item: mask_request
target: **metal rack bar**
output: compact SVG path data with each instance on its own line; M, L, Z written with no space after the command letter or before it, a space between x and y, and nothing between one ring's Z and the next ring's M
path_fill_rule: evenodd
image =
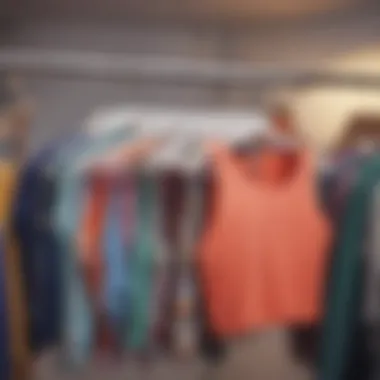
M380 88L380 75L356 73L344 73L333 70L322 69L313 67L296 67L288 68L277 65L259 65L243 63L208 61L189 59L152 56L140 56L124 54L95 53L89 52L44 50L30 49L4 49L0 50L0 70L20 72L26 74L32 74L50 76L63 76L77 78L119 80L139 80L164 81L168 83L211 85L222 85L234 87L245 87L275 85L281 83L311 83L332 84L341 86L370 87Z

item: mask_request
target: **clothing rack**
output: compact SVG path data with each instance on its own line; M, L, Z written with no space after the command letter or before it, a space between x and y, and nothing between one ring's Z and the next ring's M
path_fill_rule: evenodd
M267 131L268 122L264 116L258 112L242 112L202 111L194 109L178 109L145 107L140 105L127 105L123 106L95 110L84 123L83 129L90 135L101 134L118 127L122 128L127 125L131 125L133 135L138 138L151 137L167 140L160 149L148 158L147 166L148 170L165 169L173 167L188 172L203 170L206 158L203 151L202 142L209 141L216 138L232 145L245 141L251 137L258 136Z
M166 132L180 134L184 133L211 137L215 136L229 138L238 137L243 134L249 132L266 130L267 124L267 119L261 112L254 110L249 112L245 111L229 111L211 110L205 111L193 108L187 108L149 107L138 104L128 104L112 107L105 107L96 109L84 122L83 128L87 131L92 134L105 132L117 126L133 125L138 128L140 133L146 134ZM233 123L234 128L230 128Z
M77 305L87 305L86 290L80 286L76 287L72 280L77 278L80 284L85 282L91 287L90 278L84 271L77 271L69 268L75 268L76 258L84 268L91 269L93 263L85 259L93 255L98 256L97 252L92 253L93 243L102 247L100 255L104 255L105 251L117 254L116 261L112 264L112 268L123 268L123 264L117 264L125 253L123 243L119 247L117 242L122 240L122 235L115 235L115 226L120 224L119 212L130 217L124 219L127 234L131 233L130 240L139 243L127 253L136 258L145 248L146 236L154 236L151 247L148 247L149 255L147 259L153 265L159 264L159 270L165 278L169 273L164 269L167 263L176 257L175 262L180 265L179 269L187 269L178 271L178 280L174 282L175 290L175 298L171 299L171 307L176 314L173 320L171 330L178 327L174 336L182 338L174 343L180 346L173 346L173 353L177 348L186 350L186 334L198 326L198 319L194 317L193 309L197 303L197 296L192 290L198 285L188 276L191 272L189 254L193 253L194 241L198 240L199 232L203 229L204 218L207 213L207 186L203 187L205 183L192 176L188 176L181 172L182 196L182 201L176 205L175 196L176 186L172 186L173 192L165 192L165 186L156 187L157 180L161 181L164 177L154 175L143 176L144 182L127 182L126 186L134 185L125 194L125 212L120 208L118 186L122 184L117 181L117 187L111 188L118 191L110 193L110 203L105 202L103 182L82 181L84 176L93 172L83 172L82 167L82 162L93 164L93 170L102 161L102 157L106 160L115 148L117 153L124 143L128 144L156 136L160 137L161 132L172 132L176 126L178 135L173 138L182 137L182 142L186 144L187 137L192 137L190 144L191 151L179 147L178 154L169 152L170 163L178 164L177 168L190 168L187 163L191 164L201 152L198 148L199 138L216 137L229 141L239 137L235 135L223 135L228 130L223 125L229 124L231 132L239 121L239 117L233 113L209 112L191 112L187 110L171 111L167 109L151 108L130 105L126 107L98 110L86 120L83 126L83 133L71 136L63 141L54 143L44 151L40 152L41 156L35 158L29 164L28 170L21 174L20 189L17 193L23 195L18 199L19 205L32 205L33 208L23 210L23 207L16 207L16 228L24 260L27 259L34 263L41 263L38 272L34 272L35 265L27 266L30 270L25 276L31 283L38 278L39 288L28 287L28 300L29 314L32 315L33 308L37 307L45 311L40 319L31 321L35 334L31 339L32 345L36 351L57 341L62 347L65 355L64 359L76 366L86 365L92 357L91 352L87 351L87 342L91 343L93 334L85 329L93 320L91 316L95 315L90 309L88 314ZM323 179L323 184L327 178L319 178L317 171L317 163L311 163L312 151L308 155L301 155L299 163L303 162L302 170L296 170L297 175L294 187L283 187L287 191L283 194L292 194L290 201L296 204L305 187L297 191L298 186L307 186L308 191L313 192L305 198L305 206L299 210L307 210L311 207L316 207L315 213L310 214L310 218L321 211L318 206L317 190L314 193L315 179ZM248 186L244 199L258 202L256 196L265 195L264 201L268 202L268 209L279 193L284 206L284 216L290 216L288 199L282 197L282 192L273 192L269 198L267 188L263 187L257 188L254 193L249 192L252 186ZM258 114L253 113L241 118L240 133L259 133L260 129L265 130L265 119L261 120ZM239 178L246 184L245 176L241 170L232 170L235 161L233 159L223 168L224 163L220 161L221 167L217 168L225 170L226 179L230 175L230 186ZM60 327L60 302L70 311L74 311L75 320L77 316L82 320L91 322L82 325L84 329L83 334L75 328L78 324L72 323L72 318L66 318L71 312L64 315L64 324ZM125 279L123 274L115 270L116 275L105 274L105 284L110 293L104 303L108 306L116 294L110 287L110 281L116 278ZM206 366L200 369L200 375L205 379L217 380L218 371L213 372L212 367ZM277 223L277 212L273 211L273 219L268 219L264 209L260 209L263 214L262 219L271 228L275 225L281 227L286 223ZM242 198L231 193L229 201L236 202L232 209L237 210L239 206L244 213L248 202L242 202ZM143 280L144 271L140 272L140 261L129 262L125 273L141 273L141 279ZM147 297L143 311L152 306L160 316L151 323L160 325L162 311L155 303L151 305ZM30 238L44 239L49 244L48 249L39 250L40 245L27 244ZM157 280L157 288L165 291L159 291L158 297L165 296L161 305L166 304L166 285ZM247 228L245 233L246 239L241 239L240 230L235 243L248 241L251 237L250 224L246 223ZM226 231L232 231L235 226L242 227L238 222L241 215L237 213L231 216L237 219L230 221L230 226ZM170 218L162 217L171 209L176 218L174 225L174 230L172 230ZM144 364L144 370L141 376L145 378L152 376L152 367ZM292 289L303 289L302 285L293 287L294 280L305 278L299 275L294 276L291 271L291 283ZM251 220L255 222L259 203L253 204ZM330 363L332 355L326 355L324 362L328 371L333 367ZM326 210L334 213L339 207L330 207L330 198L326 199ZM200 128L195 134L192 128L198 123L208 126L207 130ZM337 297L338 303L332 303L333 307L345 308L349 312L349 306L341 305L339 300L343 297ZM133 350L142 346L130 344L130 336L122 336ZM319 232L310 230L310 237L316 241L320 241L318 236ZM189 313L179 313L183 304L189 305ZM339 256L345 257L346 245L344 244L339 249ZM143 319L133 317L134 328L140 328L139 322ZM315 280L323 284L331 279L318 276ZM337 336L332 339L340 344L340 349L345 348L340 343L346 343ZM98 226L92 225L91 221L97 218L103 220ZM151 287L152 283L148 278L147 285L156 296L156 288ZM70 261L62 265L62 261L56 259L54 253L58 253L60 258ZM376 168L380 167L378 154L371 166L376 164ZM296 220L299 225L303 224L303 212ZM335 164L331 171L322 174L327 176L334 175ZM358 239L356 248L359 254L362 240ZM305 265L293 267L304 273ZM232 262L232 258L225 262L227 271ZM162 253L168 257L174 252L175 256L171 256L171 260L163 259ZM330 344L324 349L329 353L334 344ZM300 244L308 245L309 240L301 239ZM328 251L322 247L321 254L330 255ZM300 297L300 308L304 303L305 297ZM345 357L337 366L345 366ZM296 240L299 235L298 228L293 236ZM341 265L337 270L339 279L341 268L347 268ZM272 249L282 249L279 245L274 244ZM349 286L350 290L356 282L350 281ZM134 295L143 299L145 294L146 293ZM260 229L254 236L260 239ZM61 287L67 290L63 292L56 291ZM79 295L79 298L71 298L71 294ZM252 303L252 308L256 309L258 303ZM341 319L338 315L336 318L337 326ZM60 331L64 332L64 338L60 339ZM328 196L333 189L326 188ZM309 249L303 249L299 251L309 253ZM340 380L340 377L323 377ZM111 246L107 244L112 241L117 244ZM131 164L123 161L120 166ZM333 331L335 333L339 329L336 328L325 332ZM59 293L63 295L63 302L59 298ZM134 265L138 270L132 269L129 265ZM140 224L135 224L135 221L145 221ZM184 214L192 217L183 219ZM219 237L224 238L225 233L221 233ZM338 292L342 288L338 286L335 290ZM140 174L130 171L130 175ZM307 226L315 224L304 222ZM283 320L280 315L279 320L281 324ZM348 223L347 228L352 226L352 223ZM272 248L268 240L267 240L268 247ZM273 259L280 256L273 254ZM310 267L310 274L315 270ZM135 238L131 238L135 230ZM289 255L293 252L289 247ZM135 313L135 309L131 308L131 312ZM114 312L110 308L109 315ZM78 340L71 338L79 336ZM103 207L103 211L96 213ZM51 223L44 223L47 219ZM275 268L282 268L278 264ZM160 228L165 225L164 231ZM313 202L308 206L309 200ZM287 231L281 229L283 234ZM125 172L120 172L122 177ZM166 200L171 200L168 205ZM136 215L134 210L139 210ZM166 320L165 313L162 317ZM355 272L351 276L356 277ZM42 291L46 296L42 297ZM18 377L22 380L26 377ZM185 158L182 163L181 157ZM246 189L245 185L240 187ZM227 245L223 243L220 247ZM148 186L145 180L149 181ZM160 197L159 202L156 196ZM244 242L241 247L244 249ZM232 278L237 279L238 275ZM241 173L242 177L236 173ZM174 204L170 203L174 199ZM182 208L182 212L177 211ZM274 232L272 236L277 236ZM74 289L70 286L74 284ZM149 160L151 151L149 151ZM243 281L242 285L247 282ZM305 181L301 180L301 176ZM142 289L141 285L138 289Z
M241 63L230 61L204 61L172 57L142 56L126 54L92 53L72 51L14 48L1 48L0 53L0 70L21 72L27 74L62 77L97 79L104 79L112 81L117 81L130 79L154 81L177 84L202 85L212 85L234 87L268 86L282 84L330 84L334 85L376 88L380 87L380 75L341 72L337 70L308 66L295 67L291 68L280 65Z

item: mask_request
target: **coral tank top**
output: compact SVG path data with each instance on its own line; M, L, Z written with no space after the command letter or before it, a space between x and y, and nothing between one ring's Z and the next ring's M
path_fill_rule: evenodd
M321 316L326 262L330 236L330 226L319 206L316 188L316 170L312 154L302 151L288 155L273 151L262 152L254 158L239 158L225 147L213 147L213 166L215 181L215 188L213 212L205 227L200 246L199 263L203 289L207 304L208 317L215 332L223 336L239 335L253 330L278 325L315 323Z

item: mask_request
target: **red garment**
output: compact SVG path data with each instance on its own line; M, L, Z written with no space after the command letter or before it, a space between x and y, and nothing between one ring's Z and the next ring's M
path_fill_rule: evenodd
M330 229L327 220L319 208L315 188L315 169L311 155L307 152L285 155L270 150L254 157L239 158L227 148L219 147L213 150L213 163L215 182L213 216L206 224L201 244L199 261L208 314L213 328L218 334L226 336L240 334L255 329L280 324L311 323L320 319L325 268L330 237Z
M107 326L102 304L101 299L103 283L103 272L104 266L101 240L107 206L109 191L109 180L98 175L92 177L90 181L88 195L84 213L82 223L79 229L78 242L83 270L84 270L84 276L90 295L93 305L96 318L97 340L99 347L104 348L109 347L112 343L111 332Z

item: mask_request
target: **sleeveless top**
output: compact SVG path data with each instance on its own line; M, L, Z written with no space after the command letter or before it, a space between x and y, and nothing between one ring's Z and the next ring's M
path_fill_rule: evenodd
M212 328L219 334L226 337L280 324L311 323L319 320L321 312L327 250L330 237L330 227L319 207L315 187L315 169L311 155L307 152L295 153L297 165L286 181L277 182L263 181L263 177L274 179L276 172L285 159L263 154L254 159L252 167L255 171L255 175L250 175L242 170L241 160L226 148L216 147L213 151L213 167L215 179L215 188L213 214L205 227L201 241L199 261L202 285L207 306L207 312Z

